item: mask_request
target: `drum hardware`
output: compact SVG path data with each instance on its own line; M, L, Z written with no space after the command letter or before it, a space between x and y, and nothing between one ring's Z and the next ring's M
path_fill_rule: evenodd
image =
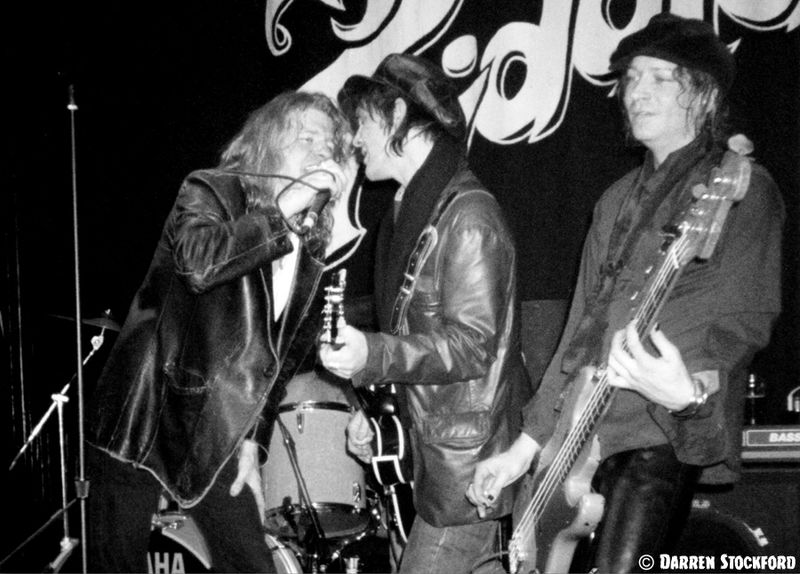
M168 574L181 572L201 574L213 571L209 549L201 532L191 517L179 511L163 510L153 516L153 525L148 552L148 571L152 574ZM272 535L265 533L265 540L272 556L278 574L302 574L303 570L298 560L299 555L296 549L291 548Z
M38 530L21 545L0 562L1 565L40 533L60 516L62 517L64 535L60 542L60 550L58 556L45 567L44 572L59 572L79 542L77 538L70 537L69 528L68 509L76 500L67 501L64 443L63 406L69 399L64 394L56 393L52 395L54 408L58 411L59 431L59 449L62 507Z
M9 467L9 472L13 469L19 459L40 432L46 422L55 410L60 407L61 397L64 397L64 403L68 400L66 396L70 389L71 384L76 380L77 373L72 376L68 383L58 393L51 395L53 401L48 409L32 431L30 435L12 461ZM92 349L82 362L82 366L85 366L91 358L100 348L104 341L104 334L107 327L102 327L100 334L91 339Z
M51 416L53 412L57 412L59 435L59 452L62 507L26 540L0 561L0 567L40 534L53 522L58 518L62 517L64 534L59 544L59 555L46 566L45 571L50 572L59 572L73 551L80 543L81 539L85 540L85 529L82 510L82 535L80 539L70 536L68 510L77 500L84 501L88 495L89 482L82 478L82 469L81 476L75 482L77 497L67 502L64 424L64 404L69 402L68 393L73 382L78 378L80 394L82 376L80 368L62 388L59 392L51 395L51 405L38 422L10 464L9 472L15 467L18 461L39 434ZM106 327L102 325L100 334L91 338L92 349L79 365L84 367L103 344ZM83 544L83 564L85 564L85 549L87 545Z
M176 530L182 528L188 518L188 516L183 512L179 510L163 510L153 516L151 527L161 529Z
M120 331L120 326L114 319L110 309L104 310L104 312L102 317L87 319L82 319L81 323L86 325L98 327L112 331ZM74 317L53 314L52 317L65 320L75 321Z
M108 327L101 325L100 343L92 342L94 349L84 360L81 327L82 322L79 253L78 204L76 148L76 113L78 109L75 99L74 87L71 83L68 87L68 102L66 106L70 119L70 149L71 171L73 251L74 257L74 297L76 316L75 324L76 346L76 373L72 378L77 381L78 439L78 475L75 480L76 498L67 504L66 497L66 479L64 455L63 416L63 404L68 400L66 395L72 380L58 393L51 395L53 403L14 459L9 468L10 472L54 410L58 409L59 419L59 441L61 465L62 508L57 512L36 532L0 562L0 566L39 534L54 520L59 516L63 516L64 528L64 536L60 542L60 550L58 556L46 566L46 571L59 572L74 548L83 540L81 547L82 571L87 572L86 515L86 500L88 496L89 484L84 475L84 407L83 366L102 343L102 333ZM80 540L69 536L67 511L75 500L80 501L80 523L81 533Z
M312 528L307 531L303 541L304 546L308 551L308 558L312 572L317 572L320 558L327 553L325 538L325 533L320 522L319 517L310 497L307 486L298 462L294 440L282 420L278 416L277 420L291 465L296 478L301 499L301 505L304 506L311 523ZM299 538L299 531L296 532Z

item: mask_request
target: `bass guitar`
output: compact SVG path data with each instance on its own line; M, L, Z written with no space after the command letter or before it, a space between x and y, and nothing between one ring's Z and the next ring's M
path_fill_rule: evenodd
M509 567L512 574L535 572L568 572L575 548L580 539L591 534L602 517L604 505L603 497L590 491L590 482L599 463L599 451L594 430L611 403L615 393L608 381L606 363L596 367L585 367L573 375L569 385L571 389L553 436L542 449L532 481L531 498L523 513L515 512L515 526L509 544ZM694 258L707 259L712 254L731 205L743 198L749 185L750 173L750 159L728 150L719 166L713 169L707 185L699 184L693 188L693 202L661 247L654 263L645 273L644 287L634 300L629 319L635 322L637 333L642 339L649 334L663 305L685 266Z

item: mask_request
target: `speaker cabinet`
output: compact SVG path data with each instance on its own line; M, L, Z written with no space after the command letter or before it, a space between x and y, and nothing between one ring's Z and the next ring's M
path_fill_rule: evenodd
M761 465L746 465L740 480L736 485L725 487L701 487L693 501L693 509L678 548L678 553L685 555L718 556L722 554L747 556L754 555L776 556L781 555L800 556L800 465L773 466Z

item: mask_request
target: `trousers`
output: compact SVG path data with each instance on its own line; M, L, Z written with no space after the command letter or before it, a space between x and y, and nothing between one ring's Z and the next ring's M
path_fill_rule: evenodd
M604 515L591 542L580 545L572 564L571 572L588 572L593 568L602 573L623 573L649 571L640 567L640 558L647 554L657 559L658 554L674 550L691 510L691 503L701 468L679 462L670 444L622 452L611 456L602 461L593 479L592 488L606 499Z
M91 572L148 572L147 556L152 520L162 494L162 486L153 475L128 463L117 460L90 445L87 449L87 475L91 484L87 505L89 521L87 539L88 566ZM199 503L185 511L196 523L209 549L212 569L219 572L275 572L275 565L265 538L255 499L250 489L246 486L236 498L229 495L229 489L235 478L238 466L235 455L221 471L212 487Z
M501 559L500 546L501 520L492 520L466 525L438 527L428 524L418 514L414 520L400 564L399 574L505 574Z

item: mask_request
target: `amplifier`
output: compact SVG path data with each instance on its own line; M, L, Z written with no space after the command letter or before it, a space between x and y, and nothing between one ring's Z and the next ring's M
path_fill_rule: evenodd
M754 425L745 427L743 431L741 480L734 485L700 485L693 500L692 511L678 546L678 553L688 555L783 555L800 556L800 425Z
M743 431L742 444L742 462L795 462L800 461L800 425L758 425L745 427Z
M690 517L678 547L679 554L690 555L775 555L787 555L800 557L800 463L776 462L774 458L767 462L744 463L740 480L734 485L719 486L701 485L694 497Z

